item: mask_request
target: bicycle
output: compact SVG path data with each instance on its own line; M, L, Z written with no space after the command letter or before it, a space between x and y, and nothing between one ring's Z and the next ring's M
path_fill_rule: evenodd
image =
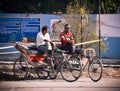
M61 68L61 72L60 72L63 79L69 82L73 82L79 79L83 72L87 66L88 64L88 72L90 79L94 81L95 82L99 81L101 79L103 70L102 65L102 63L100 59L95 57L93 59L92 53L94 49L89 48L87 49L83 50L85 51L77 50L76 50L74 54L70 57L65 60L64 60L63 64ZM88 59L85 65L83 65L83 57L88 58ZM83 55L83 52L85 52L88 51L88 56Z
M38 77L42 79L46 79L46 78L50 77L50 79L55 79L57 77L58 71L57 65L59 64L55 63L56 61L57 58L58 60L58 57L56 56L58 52L57 53L54 49L52 52L53 53L48 53L48 56L46 57L43 56L38 53L37 50L33 49L33 50L28 49L28 46L24 45L23 43L17 42L16 41L16 46L15 46L17 50L19 50L21 54L19 58L16 59L14 63L13 68L14 77L21 80L24 79L26 79L30 74L30 70L35 70L36 74L37 72ZM59 58L60 59L60 56Z

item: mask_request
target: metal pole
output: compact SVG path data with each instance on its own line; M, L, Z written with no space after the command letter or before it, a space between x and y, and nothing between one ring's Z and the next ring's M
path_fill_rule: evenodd
M82 42L82 24L83 26L82 21L82 14L81 17L81 44ZM81 48L82 50L82 45L80 46Z
M101 32L100 29L101 31L100 26L100 20L101 8L101 0L99 0L99 39L101 38ZM101 45L99 40L99 59L100 57L101 59Z

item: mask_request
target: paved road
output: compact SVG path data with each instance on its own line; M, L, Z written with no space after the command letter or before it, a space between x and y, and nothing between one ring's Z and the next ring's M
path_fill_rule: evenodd
M1 81L0 84L0 91L82 91L80 90L87 91L120 91L120 79L113 79L107 78L103 78L98 82L94 82L89 79L90 78L85 77L81 77L80 79L75 82L69 83L71 82L67 82L60 78L53 80L39 80L39 79L20 81Z

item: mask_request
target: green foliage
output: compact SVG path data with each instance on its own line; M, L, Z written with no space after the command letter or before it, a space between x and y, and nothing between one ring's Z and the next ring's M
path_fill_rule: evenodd
M120 4L115 1L117 0L102 0L101 4L102 10L103 13L107 14L111 14L116 13L119 8L120 8ZM118 1L119 1L120 0L118 0Z
M0 11L2 11L6 13L48 13L57 12L62 11L60 12L66 13L66 9L69 3L71 3L72 6L74 6L74 8L78 8L84 6L85 6L89 7L90 13L92 13L97 14L99 11L99 0L76 0L78 1L74 0L0 0ZM102 13L117 13L117 10L119 14L120 12L120 4L120 0L101 0L101 7ZM72 14L74 12L73 10Z
M73 32L76 43L84 42L94 40L98 40L99 38L99 34L97 29L100 29L96 27L99 27L97 26L98 22L95 21L90 18L89 13L89 8L88 10L89 6L88 8L84 3L84 6L81 6L79 0L74 0L74 3L70 3L67 7L66 11L67 13L66 19L70 24L72 28L71 31ZM93 48L100 46L99 45L99 42L97 42L95 43L83 45L84 48L92 47ZM103 42L100 43L101 44L101 48L102 50L106 50L106 44Z
M65 13L65 9L67 4L68 4L68 0L4 0L0 0L0 10L6 13L51 13L55 11L55 12L62 11L64 13ZM69 0L70 1L72 0Z

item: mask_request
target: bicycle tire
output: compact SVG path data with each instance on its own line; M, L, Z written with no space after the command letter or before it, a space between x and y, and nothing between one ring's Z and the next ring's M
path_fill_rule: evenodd
M46 69L45 71L45 68L38 68L40 67L36 68L36 72L39 78L42 79L47 79L49 75L49 73Z
M57 77L58 71L57 64L54 62L57 62L56 58L53 57L55 56L52 56L50 62L50 66L49 70L50 68L49 75L50 79L55 79Z
M91 61L90 62L88 66L88 73L91 80L95 82L99 81L101 79L103 70L102 65L102 63L100 59L99 58L95 58Z
M57 52L54 52L53 56L52 54L50 58L51 62L51 66L50 70L51 70L49 73L50 80L51 79L55 79L57 77L58 73L59 71L60 73L60 68L62 67L60 67L63 60L63 56L62 53L55 51Z
M24 58L20 57L21 58L17 58L14 63L13 68L13 73L15 78L21 80L25 79L29 76L28 75L29 70L28 65Z
M58 73L58 71L54 70L52 71L50 71L49 74L50 79L55 79L57 77Z
M73 82L79 79L81 75L82 69L80 62L80 61L75 58L72 58L68 60L63 62L60 73L63 79L68 82Z

